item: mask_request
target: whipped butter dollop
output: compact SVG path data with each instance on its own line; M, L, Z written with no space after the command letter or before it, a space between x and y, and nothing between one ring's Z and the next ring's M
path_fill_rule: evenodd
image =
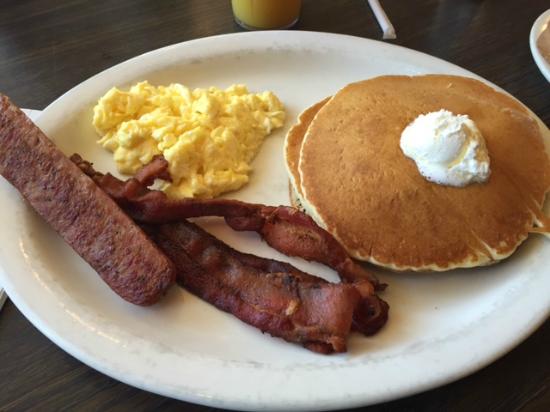
M474 122L466 115L455 115L447 109L420 115L405 128L401 135L400 146L404 154L415 161L419 171L426 179L438 184L459 187L463 187L473 182L483 183L490 177L490 160L484 138Z

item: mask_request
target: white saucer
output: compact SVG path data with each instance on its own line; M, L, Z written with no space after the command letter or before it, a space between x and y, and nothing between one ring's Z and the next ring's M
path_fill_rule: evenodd
M536 63L541 72L550 83L550 62L546 61L543 57L538 48L536 43L538 38L542 32L550 23L550 8L547 11L540 15L534 23L531 29L529 41L531 52Z

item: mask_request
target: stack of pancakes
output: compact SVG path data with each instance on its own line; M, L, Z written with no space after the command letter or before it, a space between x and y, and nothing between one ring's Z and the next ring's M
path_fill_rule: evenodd
M459 267L471 267L493 263L511 255L530 232L550 233L550 220L541 212L545 197L550 188L550 164L543 140L550 142L550 131L516 100L476 80L457 76L430 75L426 76L385 76L350 84L331 97L321 101L304 111L287 135L285 147L293 204L302 208L339 240L353 257L396 270L446 270ZM402 130L419 115L443 109L469 116L477 125L486 141L491 163L491 174L488 181L459 188L429 182L419 172L414 162L402 153L399 144Z

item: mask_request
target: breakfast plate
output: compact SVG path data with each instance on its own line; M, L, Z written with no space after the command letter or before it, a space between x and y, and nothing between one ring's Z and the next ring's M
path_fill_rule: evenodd
M532 27L530 32L529 43L532 55L534 60L544 77L550 82L550 62L545 59L542 54L537 44L538 39L542 32L550 26L550 9L549 9L538 17L534 23Z
M521 342L546 319L550 311L549 279L546 275L550 243L541 237L531 236L511 258L496 266L443 273L399 274L375 270L389 286L383 296L391 306L389 322L381 332L370 338L352 334L346 354L323 356L264 334L211 306L178 287L173 287L161 302L149 308L137 307L122 300L38 217L9 184L0 179L1 228L0 281L19 310L54 343L89 366L130 385L189 402L242 410L313 410L343 408L377 403L416 393L456 380L489 364ZM254 163L254 171L249 185L227 197L265 204L288 204L288 183L282 150L284 135L300 111L350 82L384 74L445 73L480 78L459 67L421 53L375 41L341 35L301 32L253 32L211 37L174 45L139 56L98 74L63 95L44 110L37 123L67 155L78 151L101 171L116 172L111 155L99 147L91 122L93 104L112 86L126 87L143 79L153 84L183 83L191 87L226 86L244 82L252 91L273 90L286 106L288 118L285 127L268 137ZM292 262L301 269L336 281L335 274L323 266L285 257L266 246L255 234L230 231L219 219L197 219L198 223L238 250Z

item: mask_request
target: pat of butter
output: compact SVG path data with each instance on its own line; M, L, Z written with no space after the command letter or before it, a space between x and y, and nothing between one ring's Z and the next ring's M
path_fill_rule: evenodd
M415 161L419 171L426 179L437 184L462 187L475 182L481 183L486 181L490 175L490 161L488 151L483 136L473 121L466 115L456 115L444 109L419 116L405 128L401 135L400 146L404 154Z

